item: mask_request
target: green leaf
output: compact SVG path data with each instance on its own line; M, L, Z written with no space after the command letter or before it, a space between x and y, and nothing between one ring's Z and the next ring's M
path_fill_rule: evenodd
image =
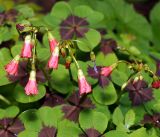
M0 62L4 65L5 65L11 61L12 59L10 51L8 48L3 48L1 49L0 50Z
M16 8L24 17L25 18L29 18L34 16L34 12L32 8L31 8L27 5L24 4L22 5L23 4L16 6Z
M124 117L120 108L118 106L114 111L112 117L113 123L118 126L118 125L123 123L124 121Z
M53 72L51 74L51 82L50 80L51 86L52 88L57 90L59 92L63 94L69 93L69 92L73 91L74 86L73 85L71 81L70 80L69 72L68 69L66 69L64 65L59 64L58 68L57 70L53 70Z
M29 96L25 94L24 87L20 86L22 85L17 84L14 90L14 91L13 95L16 101L23 103L29 103L34 102L40 100L43 96L44 98L44 96L46 92L46 90L44 86L39 84L38 87L38 94L36 95L29 95Z
M143 126L142 128L139 129L134 131L130 134L130 137L148 137L146 130Z
M78 48L83 51L85 52L89 52L95 48L99 43L101 39L101 36L99 32L93 29L89 29L89 31L87 32L83 38L79 38L77 44L78 44Z
M105 137L128 137L130 136L125 133L125 132L113 130L108 132L105 134ZM135 137L136 137L136 136L135 135Z
M26 130L34 131L39 132L42 127L42 123L38 114L38 111L35 109L29 109L31 110L27 110L20 114L19 118L21 119L24 124Z
M111 77L113 82L118 85L121 86L128 80L128 75L127 77L126 73L119 71L116 69L112 72Z
M17 106L11 106L7 108L6 107L4 114L5 117L10 118L16 117L20 110L19 109Z
M110 105L116 102L117 98L117 94L115 89L112 83L113 82L109 82L109 85L108 85L103 88L97 85L93 90L93 96L96 101L97 102L104 105Z
M133 124L134 126L135 118L135 112L131 109L126 113L125 118L125 126L128 130Z
M96 62L97 66L107 66L112 65L112 64L117 62L118 60L117 56L113 53L108 53L110 54L105 55L101 52L99 52L96 57Z
M79 137L79 136L82 132L79 127L78 124L75 123L67 120L64 120L60 122L58 126L58 130L57 137Z
M58 106L53 108L49 107L42 107L38 110L38 114L40 118L44 124L46 126L52 127L50 126L57 128L58 126L58 124L61 120L63 116L63 114L61 110L61 107Z
M1 33L0 38L0 44L5 41L7 41L11 39L12 37L12 35L7 27L0 27L0 35Z
M99 22L103 19L103 14L99 12L97 12L93 10L88 6L84 5L80 5L82 6L78 6L74 8L74 14L77 16L84 18L86 18L90 25L95 24Z
M69 16L72 12L72 10L70 6L67 2L57 2L53 7L51 11L51 15L56 18L62 20L63 20L68 17L68 14Z
M25 130L21 132L18 134L18 137L38 137L38 132L27 130Z
M153 37L153 41L155 44L156 48L160 49L159 47L160 41L160 28L158 26L160 22L159 11L160 13L160 1L159 4L158 2L152 10L151 9L150 18L152 26Z
M5 116L5 110L4 109L0 109L0 119L3 119Z
M107 127L108 123L108 119L106 115L103 114L105 113L97 112L94 110L85 110L81 112L79 118L80 125L84 131L85 130L88 129L93 128L97 130L101 133L103 133Z
M23 46L23 43L21 42L17 42L16 45L12 46L11 48L11 52L13 57L21 53L21 50Z

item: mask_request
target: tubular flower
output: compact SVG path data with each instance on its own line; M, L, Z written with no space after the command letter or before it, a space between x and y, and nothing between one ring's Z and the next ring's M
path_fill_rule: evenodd
M50 51L53 52L55 48L58 44L57 40L56 40L50 32L48 32L48 36L50 48Z
M56 46L53 52L52 53L52 54L48 62L48 68L58 69L56 68L58 68L59 54L59 48L60 47Z
M101 70L101 75L105 76L109 76L111 73L113 69L112 66L108 66L106 67L102 67Z
M21 57L26 58L31 58L32 54L32 44L31 35L27 35L25 38L24 44L21 52Z
M8 64L5 66L5 71L10 75L17 75L18 71L18 66L20 58L19 54L18 56L17 54L12 61Z
M91 86L87 81L84 75L82 70L80 69L78 69L78 82L80 95L85 94L86 92L86 94L91 92L92 88L91 90Z
M33 69L30 73L29 80L25 88L25 91L26 95L34 95L38 94L37 84L36 79L36 73Z

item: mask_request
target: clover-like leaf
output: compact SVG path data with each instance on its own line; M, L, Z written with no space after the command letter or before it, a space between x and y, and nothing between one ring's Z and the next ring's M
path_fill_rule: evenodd
M80 125L81 126L83 130L92 129L92 128L95 129L102 134L105 130L106 129L108 124L108 120L107 116L106 116L102 113L101 112L97 112L94 110L85 110L81 112L80 115L79 119Z
M19 119L20 117L20 119L24 124L25 129L28 130L36 132L39 132L42 127L42 120L41 122L40 117L37 110L35 109L29 109L31 110L27 110L20 114Z
M124 117L122 112L120 108L118 106L114 111L112 117L113 123L118 126L119 125L123 123L124 121Z
M67 120L64 120L59 123L57 137L79 137L80 134L82 134L82 132L79 127L78 124L75 123Z
M103 105L110 105L116 102L117 98L117 94L115 89L112 83L113 82L109 82L109 84L108 84L104 87L103 88L97 85L93 90L93 96L96 101L97 102Z

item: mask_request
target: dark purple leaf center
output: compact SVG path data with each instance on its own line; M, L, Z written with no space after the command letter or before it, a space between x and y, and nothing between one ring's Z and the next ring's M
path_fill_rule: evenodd
M158 113L151 115L147 114L145 115L143 120L142 121L143 124L151 124L156 127L160 128L160 114Z
M19 133L24 130L24 126L20 120L19 119L9 118L5 118L1 120L0 121L0 137L16 137L18 133Z
M69 104L64 106L63 107L62 109L65 114L64 116L65 118L70 120L73 121L77 122L79 117L79 113L85 108L93 108L95 107L91 100L85 96L81 97L80 96L78 93L79 92L76 92L72 94L68 99Z
M132 102L132 105L140 105L144 103L145 102L149 101L153 99L152 88L149 88L146 82L142 80L139 80L135 82L133 82L133 80L126 86L126 90L130 91L129 92L129 97Z
M83 18L76 16L71 15L61 22L60 26L60 30L61 38L64 40L68 39L72 39L74 37L83 37L86 32L88 31L88 27L89 23L87 22L85 18Z

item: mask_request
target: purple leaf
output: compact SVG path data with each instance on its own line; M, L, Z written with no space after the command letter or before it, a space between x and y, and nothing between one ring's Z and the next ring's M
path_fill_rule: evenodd
M77 122L79 117L79 114L81 110L82 109L76 106L66 105L65 106L64 105L62 109L65 114L64 117L65 118L71 121Z
M117 48L117 44L116 41L115 41L111 39L102 39L101 42L101 50L103 53L105 55L109 53L111 53Z
M62 39L66 40L67 39L72 39L74 37L83 37L86 32L88 32L89 29L87 28L89 24L88 23L85 18L83 18L76 16L70 15L72 16L70 16L66 19L61 22L60 27L60 32Z
M85 129L85 134L82 134L78 137L100 137L98 136L105 137L100 134L102 133L100 133L95 129L91 128L86 130Z
M135 82L134 83L132 79L128 84L125 89L129 91L129 97L132 102L132 105L136 105L135 106L143 104L145 102L147 102L153 99L153 97L152 88L148 87L147 83L143 80L139 80Z
M65 102L63 98L55 94L51 94L47 93L45 96L43 106L48 106L53 107L59 105L66 103Z
M5 119L0 120L1 129L0 130L0 136L5 137L15 137L15 135L16 135L22 131L24 130L24 126L20 120L18 119L9 118L5 118Z
M56 131L57 133L56 129L52 127L48 127L44 126L41 130L39 134L39 137L56 137Z
M151 124L156 127L160 128L160 113L156 113L152 115L151 115L148 114L144 115L144 119L140 122L143 124Z
M65 113L64 118L68 119L72 121L77 122L78 120L80 111L84 109L85 108L93 108L95 107L91 100L88 98L87 97L87 96L80 97L79 93L78 92L74 92L68 99L67 101L71 104L66 105L62 107L62 111Z

